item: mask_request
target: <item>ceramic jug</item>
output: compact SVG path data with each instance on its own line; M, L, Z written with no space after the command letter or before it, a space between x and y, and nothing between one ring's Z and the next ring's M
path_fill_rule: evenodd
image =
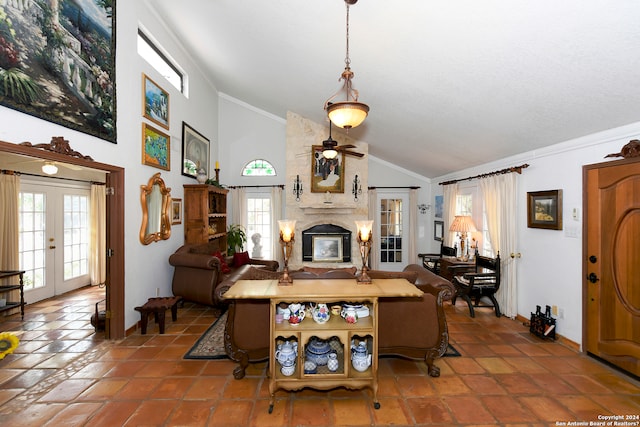
M351 323L352 324L357 322L357 313L355 308L351 307L347 308L343 308L341 315L345 320L347 323Z
M316 323L321 324L326 323L330 318L330 311L327 304L323 303L311 304L311 314L313 319Z
M275 353L275 357L278 362L282 365L295 364L297 356L297 342L292 342L286 341L285 343L279 344Z
M296 325L300 323L305 318L305 314L304 306L298 303L290 304L288 308L290 312L289 319L289 323L292 325Z
M372 358L371 354L369 354L367 350L366 343L360 342L356 347L353 343L351 348L352 352L351 357L352 362L352 366L359 372L363 372L367 370L371 364Z

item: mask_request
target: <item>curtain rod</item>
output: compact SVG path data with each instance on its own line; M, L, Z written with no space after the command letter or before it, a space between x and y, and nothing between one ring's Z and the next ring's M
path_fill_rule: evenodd
M98 185L107 185L104 183L87 180L69 178L38 174L6 170L2 170L2 173L10 174L14 174L19 176L21 175L44 178L61 180L78 182L87 183Z
M418 186L371 186L367 188L370 190L375 189L419 189L422 187Z
M470 180L478 178L484 178L496 175L500 175L514 172L520 174L522 173L522 170L530 166L527 164L523 164L523 165L511 167L496 171L469 177L465 178L452 180L438 183L441 185L448 185L456 183L462 181Z
M273 188L278 187L282 189L286 188L285 187L285 185L254 185L252 186L228 186L227 188L231 189L248 188Z

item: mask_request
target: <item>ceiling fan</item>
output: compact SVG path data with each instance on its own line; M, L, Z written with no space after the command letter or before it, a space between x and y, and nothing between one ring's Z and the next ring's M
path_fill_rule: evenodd
M358 148L352 144L338 145L338 142L332 138L331 134L332 128L332 122L329 122L330 133L328 138L322 142L322 153L324 157L329 159L334 158L338 155L339 152L343 153L343 154L361 158L365 155L359 152L351 151L352 148Z

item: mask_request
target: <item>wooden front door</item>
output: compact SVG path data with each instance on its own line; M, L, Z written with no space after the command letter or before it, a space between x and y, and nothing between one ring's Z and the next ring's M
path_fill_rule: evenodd
M585 234L583 267L584 277L584 324L583 341L587 352L611 363L635 375L640 375L640 158L636 158L584 166Z

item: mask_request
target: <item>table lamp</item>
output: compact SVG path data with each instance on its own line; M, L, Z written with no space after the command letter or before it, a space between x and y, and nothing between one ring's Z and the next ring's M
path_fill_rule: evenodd
M288 285L292 284L293 280L289 275L288 268L288 261L291 255L293 248L295 224L297 220L280 220L278 221L280 233L280 243L282 247L284 264L283 275L279 281L279 285Z
M461 255L464 261L469 260L468 249L466 246L467 233L478 231L471 216L460 216L456 215L451 225L449 230L458 233L460 237L460 241Z
M367 275L368 266L368 259L371 248L372 236L372 230L373 220L367 220L363 221L355 221L357 229L357 241L359 245L362 262L362 268L360 276L358 276L357 281L364 284L371 284L371 278Z

